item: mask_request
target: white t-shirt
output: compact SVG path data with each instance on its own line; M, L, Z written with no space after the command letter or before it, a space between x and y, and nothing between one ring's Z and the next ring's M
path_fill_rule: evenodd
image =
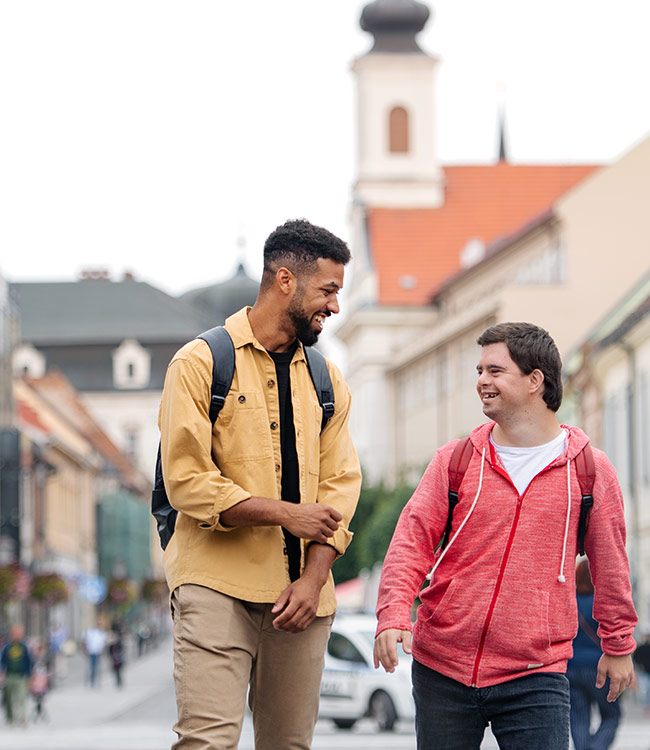
M513 483L521 496L525 491L532 479L564 452L568 433L564 428L559 435L548 443L537 446L527 447L520 447L500 446L496 444L490 434L490 441L494 447Z

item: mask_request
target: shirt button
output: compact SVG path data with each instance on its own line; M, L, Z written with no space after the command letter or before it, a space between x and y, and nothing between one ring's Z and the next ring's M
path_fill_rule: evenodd
M277 422L273 421L275 422L271 422L270 426L272 430L276 430L278 426Z
M267 382L267 386L270 388L274 387L275 383L276 382L272 379L269 379Z
M244 395L240 395L238 398L238 400L240 403L244 403L246 401L246 397Z
M288 550L285 548L283 548L283 554L286 556L288 556Z
M275 467L275 471L278 472L279 472L281 468L280 464L276 464Z

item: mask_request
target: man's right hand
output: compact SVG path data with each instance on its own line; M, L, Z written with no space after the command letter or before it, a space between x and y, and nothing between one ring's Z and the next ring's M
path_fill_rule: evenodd
M392 673L399 662L397 654L397 643L401 641L404 653L411 654L412 635L410 631L397 629L388 629L381 632L375 639L374 652L374 665L377 670L381 663L386 672Z
M320 543L326 543L328 539L332 537L338 528L343 516L339 511L325 504L313 503L301 504L285 503L285 517L281 525L296 537Z

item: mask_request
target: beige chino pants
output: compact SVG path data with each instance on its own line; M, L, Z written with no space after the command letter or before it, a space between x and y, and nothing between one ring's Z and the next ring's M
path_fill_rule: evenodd
M242 727L247 690L250 684L249 701L253 716L256 750L309 750L318 713L320 685L325 650L334 616L317 618L305 631L295 634L274 630L272 623L271 604L258 604L238 600L201 586L186 584L176 589L172 596L174 647L174 675L179 719L174 728L179 737L173 750L236 750Z

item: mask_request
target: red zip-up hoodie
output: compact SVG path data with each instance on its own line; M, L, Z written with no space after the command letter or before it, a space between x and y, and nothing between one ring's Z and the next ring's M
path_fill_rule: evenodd
M581 493L573 460L589 440L579 428L568 428L567 450L533 479L521 497L488 440L494 423L486 423L470 433L474 450L459 492L459 501L454 511L451 538L427 587L420 592L421 603L413 631L413 657L424 665L466 685L482 687L504 682L534 672L564 672L577 630L577 616L574 574ZM448 467L456 440L437 451L400 518L384 563L377 605L378 633L389 628L411 630L410 608L432 566L436 563L435 549L445 528L448 511ZM622 497L615 471L604 453L593 448L595 464L594 504L590 512L585 547L595 588L594 616L598 623L603 652L614 655L630 654L636 646L632 635L637 619L631 596Z

